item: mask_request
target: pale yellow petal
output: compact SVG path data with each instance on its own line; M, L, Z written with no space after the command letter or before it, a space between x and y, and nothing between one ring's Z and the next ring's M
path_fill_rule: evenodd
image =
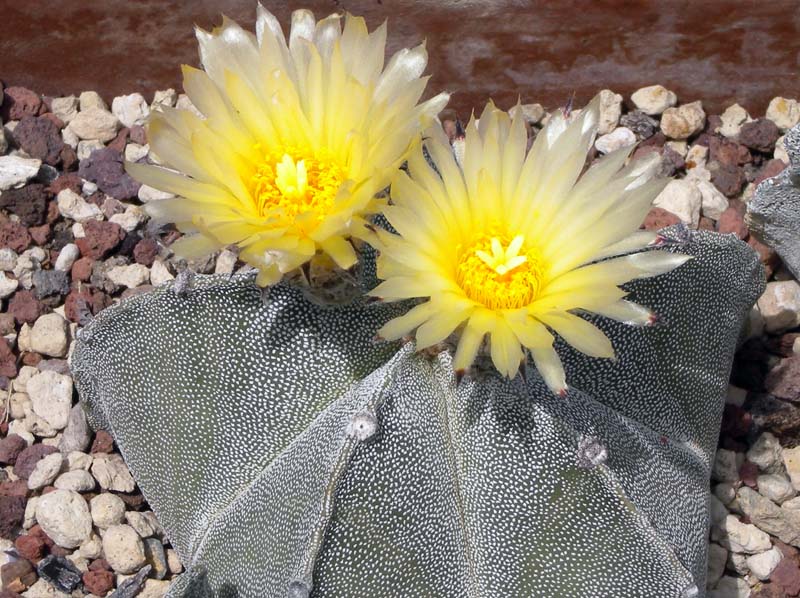
M608 337L592 324L581 318L568 312L552 312L536 316L539 320L554 330L571 345L583 353L592 357L613 358L615 354L614 349Z

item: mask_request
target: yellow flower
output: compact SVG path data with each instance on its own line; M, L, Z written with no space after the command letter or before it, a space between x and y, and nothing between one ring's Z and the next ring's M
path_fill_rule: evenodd
M276 18L259 4L255 36L227 19L213 32L197 31L204 71L184 66L184 88L203 118L190 111L164 108L152 116L148 129L149 144L166 168L128 163L128 172L142 182L180 197L149 203L147 209L154 218L175 223L180 230L191 234L172 245L177 255L189 258L209 253L229 244L239 245L241 258L259 269L258 284L273 284L321 250L343 269L353 265L357 257L347 237L363 232L366 215L380 210L375 194L386 188L425 126L445 105L449 96L445 93L419 104L428 77L420 77L428 61L424 45L398 51L384 68L386 24L369 34L363 18L348 15L342 31L339 14L316 22L309 10L294 11L288 44Z
M460 332L453 365L457 372L471 366L487 334L493 363L503 375L514 377L527 350L549 388L563 395L567 389L563 366L553 346L553 330L581 352L596 357L614 357L613 347L606 335L575 312L591 312L622 321L643 325L652 321L650 311L624 299L626 293L618 286L630 280L665 273L686 261L689 257L661 251L640 251L653 241L656 234L637 230L665 181L652 178L658 166L658 157L625 165L630 147L608 154L581 176L587 152L593 142L599 115L596 99L570 125L561 114L554 115L538 136L526 157L527 134L521 117L512 119L489 103L477 123L473 117L467 129L461 161L457 159L441 131L431 127L426 145L440 175L427 162L420 147L409 155L409 173L398 176L391 188L392 204L383 213L400 236L381 230L377 235L379 277L385 280L370 293L387 301L415 298L429 298L402 316L389 321L378 334L391 341L414 331L418 350L443 341L456 331Z

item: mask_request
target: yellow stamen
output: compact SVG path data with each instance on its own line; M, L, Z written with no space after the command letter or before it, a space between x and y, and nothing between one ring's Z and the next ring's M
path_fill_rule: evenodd
M507 244L501 237L484 235L461 253L457 267L456 276L457 282L469 298L491 309L516 309L529 304L534 300L542 282L543 274L538 252L532 248L523 249L525 239L523 235L517 235Z
M251 193L257 215L277 219L280 224L296 224L297 215L313 213L313 217L309 219L309 223L318 224L331 212L339 188L346 178L346 169L324 152L287 150L280 154L268 154L252 176L251 183Z

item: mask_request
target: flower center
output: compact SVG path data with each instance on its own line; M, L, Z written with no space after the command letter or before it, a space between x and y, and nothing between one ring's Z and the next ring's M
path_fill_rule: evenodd
M251 192L258 215L263 217L272 216L283 222L293 223L299 215L308 214L312 216L312 220L316 225L331 211L338 191L346 176L345 169L324 152L299 152L288 150L281 155L277 154L267 155L263 163L258 167L251 180Z
M484 235L462 252L456 270L456 278L459 285L470 299L480 303L491 309L516 309L529 304L535 299L541 285L543 276L540 260L537 252L531 248L523 250L525 239L523 235L518 235L509 241L502 237Z

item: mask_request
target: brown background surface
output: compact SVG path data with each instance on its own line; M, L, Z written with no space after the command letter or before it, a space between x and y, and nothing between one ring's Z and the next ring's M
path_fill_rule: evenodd
M389 18L389 51L427 39L430 55L431 93L445 88L454 93L452 103L462 117L489 97L507 108L521 95L523 102L539 102L550 108L563 104L574 91L579 105L603 87L626 95L642 86L659 82L678 93L680 102L702 99L707 110L717 113L736 100L758 116L773 96L800 97L800 1L664 0L539 1L507 0L313 0L283 2L268 0L264 2L287 26L292 8L310 7L318 17L343 9L365 16L371 29ZM117 95L141 90L149 100L154 90L169 87L180 89L179 64L198 62L192 24L210 28L223 12L252 30L255 16L255 0L202 0L179 2L163 0L0 0L0 79L7 85L22 85L44 94L63 95L94 88L108 100Z

